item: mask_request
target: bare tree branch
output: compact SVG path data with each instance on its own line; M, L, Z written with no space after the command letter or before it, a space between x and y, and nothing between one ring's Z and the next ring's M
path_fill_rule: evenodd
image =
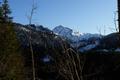
M33 76L33 80L36 80L35 71L35 67L34 54L32 45L31 32L32 31L30 31L28 36L30 49L32 58L32 64ZM33 0L32 7L30 14L30 16L27 16L27 17L29 21L29 26L31 26L32 20L34 14L36 9L37 9L37 6L35 4L35 0Z
M120 32L118 30L117 24L117 20L116 18L117 16L117 12L115 10L114 15L114 23L116 32Z

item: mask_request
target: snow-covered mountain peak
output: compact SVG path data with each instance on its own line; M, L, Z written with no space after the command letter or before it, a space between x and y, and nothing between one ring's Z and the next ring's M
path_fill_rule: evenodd
M100 34L96 34L86 33L75 32L71 29L60 25L60 26L55 27L53 30L53 32L60 36L65 38L66 39L70 42L71 46L76 48L76 47L81 49L79 50L82 51L90 50L94 48L99 44L95 44L100 42L99 41L99 40L102 36ZM80 48L81 46L83 48Z
M65 27L61 25L56 27L53 29L53 32L61 36L73 41L74 42L82 40L87 40L92 37L96 37L100 38L102 36L100 34L96 34L86 33L81 33L78 31L79 32L74 32L72 29Z
M61 25L58 26L53 29L53 32L58 34L61 35L65 35L69 33L72 33L72 29L65 27L64 27Z

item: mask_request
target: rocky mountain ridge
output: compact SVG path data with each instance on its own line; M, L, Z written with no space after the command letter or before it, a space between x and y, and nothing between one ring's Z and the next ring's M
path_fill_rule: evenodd
M117 51L120 47L119 44L120 40L119 35L120 37L120 34L116 33L114 33L107 35L96 34L86 33L81 33L77 32L75 35L74 32L72 29L65 27L61 25L56 27L53 29L53 32L60 36L64 38L69 42L71 46L75 48L79 51L81 52L93 50L99 50L97 51L101 50L105 51L114 50L116 51L117 48Z
M42 26L43 25L38 26L37 24L37 26L33 24L31 25L24 25L16 23L16 24L13 25L16 27L14 27L17 34L18 38L21 42L23 46L29 45L29 39L28 41L30 34L31 36L31 41L35 46L35 44L43 46L45 46L46 43L50 45L54 45L55 44L62 40L62 41L66 41L69 45L75 49L76 49L81 52L93 50L112 50L110 49L115 50L119 48L119 47L117 43L118 41L119 43L119 34L115 33L110 34L105 36L99 34L83 33L73 33L75 32L71 29L66 27L61 26L61 25L56 27L52 30L49 30L49 29ZM45 39L47 40L44 40ZM57 42L56 41L57 39Z

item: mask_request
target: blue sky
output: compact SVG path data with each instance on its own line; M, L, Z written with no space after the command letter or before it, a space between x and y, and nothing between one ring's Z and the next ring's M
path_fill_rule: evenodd
M68 27L76 31L93 33L99 33L98 30L99 28L99 31L101 26L101 28L102 33L103 33L106 26L106 34L110 33L112 31L108 28L110 27L114 28L114 13L117 9L116 7L117 3L115 2L118 0L35 0L35 2L38 8L37 9L33 17L32 23L44 25L43 26L50 28L48 29L53 29L55 26L62 25L66 27ZM33 0L9 0L11 9L12 11L12 16L14 17L14 21L25 24L29 24L28 23L27 15L29 15L31 9L32 1Z

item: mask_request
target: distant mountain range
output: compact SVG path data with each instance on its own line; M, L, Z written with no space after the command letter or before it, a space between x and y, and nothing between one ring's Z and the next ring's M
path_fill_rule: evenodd
M118 40L120 40L118 36L120 35L116 33L114 33L104 36L100 34L83 33L75 32L71 29L63 26L61 25L56 27L52 30L49 29L44 27L41 25L37 25L37 26L33 24L29 25L24 25L16 23L15 22L15 27L14 27L16 32L18 36L18 38L21 42L23 46L29 45L28 40L28 36L32 35L30 36L32 37L31 40L33 44L36 44L41 46L45 46L46 43L48 43L46 44L52 45L58 43L57 45L60 45L59 42L60 41L62 40L66 42L73 48L81 52L89 51L94 50L99 50L97 51L101 50L105 51L112 50L116 50L116 48L118 52L120 46L118 45L120 41ZM47 42L44 42L46 41L43 39L46 39ZM58 42L55 41L57 40Z
M64 27L60 25L60 26L55 27L53 30L53 32L63 37L67 40L68 40L68 41L71 45L73 47L79 49L79 51L83 51L81 52L86 51L87 51L92 49L96 47L99 43L99 42L102 37L102 35L98 34L84 33L75 32L71 29L66 27Z

